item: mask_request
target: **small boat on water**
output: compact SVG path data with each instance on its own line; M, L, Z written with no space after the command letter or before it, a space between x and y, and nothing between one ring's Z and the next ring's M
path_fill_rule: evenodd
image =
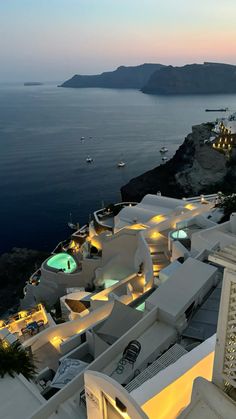
M91 163L95 160L89 156L87 156L86 161L87 163Z
M73 224L75 223L68 222L68 227L73 230L77 231L79 228L79 223Z
M161 147L160 152L160 153L164 153L168 152L168 150L165 146Z
M212 109L205 109L205 112L225 112L229 110L229 108L225 107L227 108Z
M121 161L119 163L118 161L117 167L120 168L125 166L127 164L125 162Z
M85 139L86 138L82 136L80 140L83 142Z
M77 231L79 228L79 223L77 222L78 223L73 223L72 220L72 215L70 212L70 219L68 223L67 224L70 229L75 230Z
M164 156L163 158L162 156L162 160L163 162L168 160L168 158Z

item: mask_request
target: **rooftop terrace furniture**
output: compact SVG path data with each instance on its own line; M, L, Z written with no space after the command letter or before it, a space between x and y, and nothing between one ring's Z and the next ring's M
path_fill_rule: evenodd
M38 329L41 329L39 328L44 327L44 320L41 319L37 321Z
M86 407L86 398L85 389L83 389L80 394L80 399L79 404L83 406L85 409Z
M31 332L27 327L23 327L21 330L22 336L25 337L26 337L31 334Z
M52 386L60 389L62 388L71 381L74 377L82 372L88 365L89 364L80 360L68 358L64 358L61 362L53 379L51 384Z
M34 335L32 334L38 333L39 329L38 323L35 321L34 321L30 323L26 326L26 329L29 329L31 334Z
M123 361L127 361L131 364L133 365L136 361L139 354L141 350L141 344L136 340L132 340L127 346L124 351L123 354Z

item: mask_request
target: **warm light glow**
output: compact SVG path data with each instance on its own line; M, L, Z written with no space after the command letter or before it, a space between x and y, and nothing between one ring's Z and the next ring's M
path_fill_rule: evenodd
M153 266L153 270L155 273L160 271L160 265L158 264L154 264Z
M3 328L5 326L5 322L2 320L0 320L0 328Z
M153 222L158 223L162 222L166 220L166 217L164 215L160 214L161 215L157 215L150 219L152 220L149 221Z
M162 238L160 237L164 237L158 232L153 231L155 232L151 233L150 238L156 240Z
M103 295L102 292L97 294L96 294L91 297L91 300L108 301L108 297L107 295Z
M90 240L92 246L96 247L97 250L102 250L102 247L100 241L99 243L99 239L98 241L95 236L92 238L91 237L91 242Z
M4 349L7 349L10 345L7 341L3 340L5 341L2 341L2 345Z
M69 248L77 252L79 251L79 244L73 240L70 242Z
M26 311L20 311L18 314L20 318L24 318L28 316L28 312Z
M190 203L186 205L185 204L185 208L189 210L193 210L196 209L196 206Z
M50 341L53 346L57 349L59 349L60 345L63 341L61 337L57 336L54 336Z
M135 230L143 230L147 228L145 225L141 224L133 224L132 226L131 224L128 228L128 229Z
M150 419L173 419L177 418L181 411L190 403L193 383L194 379L200 376L208 380L212 380L212 376L214 357L214 352L213 351L188 370L177 379L171 383L157 394L150 398L146 403L142 405L142 408L149 418Z

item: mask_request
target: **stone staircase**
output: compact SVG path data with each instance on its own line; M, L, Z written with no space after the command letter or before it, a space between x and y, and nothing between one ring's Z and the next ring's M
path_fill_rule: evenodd
M170 263L169 258L170 256L168 251L166 247L164 248L162 247L158 244L148 243L153 265L153 269L154 279L159 277L159 272L164 268Z

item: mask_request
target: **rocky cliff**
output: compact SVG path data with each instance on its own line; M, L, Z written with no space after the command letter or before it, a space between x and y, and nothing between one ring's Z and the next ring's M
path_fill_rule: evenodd
M44 252L21 248L13 248L11 252L5 253L0 255L0 315L1 315L11 308L13 312L17 310L19 303L21 297L22 299L22 288L24 287L26 280L28 280L33 272L40 267L42 262L48 257L48 254Z
M163 94L205 94L236 93L236 66L226 64L212 63L204 63L203 65L197 64L186 65L182 67L165 66L151 75L149 80L142 90L144 93Z
M133 179L121 188L121 193L123 201L140 201L147 193L156 194L159 190L164 195L175 197L184 197L197 195L201 193L212 193L220 191L230 193L236 191L236 160L234 155L229 162L225 156L212 148L211 144L204 143L204 140L209 139L212 134L213 125L209 123L193 127L192 133L188 135L183 143L176 152L172 159L167 162Z
M122 66L117 68L115 71L107 72L97 75L76 75L71 78L63 83L60 87L71 87L76 88L91 87L114 88L130 88L141 89L148 81L151 75L163 66L159 64L146 63L138 66L132 66L128 67Z

